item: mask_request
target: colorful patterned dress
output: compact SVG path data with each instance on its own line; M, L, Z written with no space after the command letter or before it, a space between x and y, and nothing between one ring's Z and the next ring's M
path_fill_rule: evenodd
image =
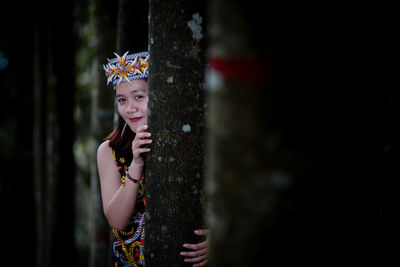
M129 267L144 266L144 243L145 203L145 185L140 183L139 187L135 209L134 213L127 227L122 231L112 229L113 234L112 247L112 252L113 266L117 267ZM130 165L133 156L131 150L118 149L120 150L113 150L113 155L118 165L121 176L124 176L126 169ZM125 182L130 182L129 180Z

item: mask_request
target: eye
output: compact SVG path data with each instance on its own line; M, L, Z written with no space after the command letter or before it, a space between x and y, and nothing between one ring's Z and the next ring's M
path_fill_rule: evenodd
M141 95L137 95L136 97L135 95L135 99L139 101L143 99L145 97Z
M122 104L126 102L126 99L124 98L120 98L117 100L119 104Z

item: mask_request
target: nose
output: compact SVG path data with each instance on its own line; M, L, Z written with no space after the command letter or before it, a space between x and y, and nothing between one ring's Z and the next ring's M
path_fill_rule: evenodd
M136 105L134 101L129 101L127 108L127 113L132 114L138 111L138 107Z

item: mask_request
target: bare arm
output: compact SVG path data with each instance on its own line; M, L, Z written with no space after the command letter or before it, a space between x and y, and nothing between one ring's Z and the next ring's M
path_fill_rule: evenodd
M97 159L101 189L101 193L104 213L111 227L118 230L124 229L128 223L134 211L138 189L138 184L133 183L128 180L123 187L121 183L121 177L116 163L113 157L111 148L108 144L108 141L104 141L99 147L97 153ZM129 172L131 176L135 178L140 176L142 172L143 166L135 166L133 163Z
M126 182L125 187L121 183L121 179L116 162L113 157L111 148L108 141L104 141L99 147L97 153L97 160L101 187L101 191L104 213L111 227L118 230L123 230L127 225L134 211L136 203L136 199L139 185L128 180ZM139 180L143 171L144 161L140 154L148 152L151 150L150 149L142 146L153 143L150 138L151 134L147 132L148 127L147 125L137 128L135 138L132 142L133 161L129 167L129 175L134 179Z

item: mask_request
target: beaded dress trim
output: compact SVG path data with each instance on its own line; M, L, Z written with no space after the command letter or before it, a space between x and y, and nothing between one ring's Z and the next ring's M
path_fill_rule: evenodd
M113 235L112 250L113 266L118 267L128 267L145 266L144 259L144 240L145 234L144 230L145 216L145 184L140 184L134 213L126 228L122 232L112 228ZM121 177L123 177L132 160L132 152L123 149L117 150L112 149L113 156L118 166Z

